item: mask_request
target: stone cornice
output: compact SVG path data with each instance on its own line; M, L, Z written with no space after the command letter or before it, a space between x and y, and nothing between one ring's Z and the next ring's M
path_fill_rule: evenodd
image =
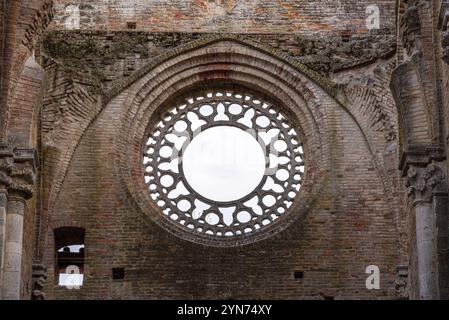
M403 152L400 159L399 170L401 170L404 176L406 176L410 166L424 167L434 161L438 162L443 161L446 159L444 148L439 146L414 146L412 145L407 148L407 151Z
M14 151L14 159L15 163L20 163L29 162L32 167L33 171L36 171L39 165L39 161L37 152L35 149L25 148L16 148Z

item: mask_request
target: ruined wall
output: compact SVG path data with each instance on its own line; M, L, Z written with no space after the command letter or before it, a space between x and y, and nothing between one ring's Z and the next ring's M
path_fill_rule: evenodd
M424 142L443 145L447 154L449 114L448 41L447 28L441 24L448 6L444 0L407 2L419 4L420 35L395 30L395 1L376 1L381 11L381 29L368 31L366 27L368 1L307 1L229 0L165 1L86 1L55 0L56 16L44 43L34 48L51 16L50 1L22 1L0 11L0 18L7 17L0 29L0 50L4 62L1 75L1 138L9 136L14 143L30 139L29 146L38 147L38 137L42 138L40 152L43 180L38 204L29 202L25 225L22 297L29 297L33 251L38 260L43 254L50 271L49 298L56 298L158 298L163 297L222 298L299 298L393 297L394 288L404 297L402 284L395 288L396 266L409 265L408 287L411 298L417 298L417 271L416 230L412 199L405 194L404 179L397 176L398 150L402 148L396 108L389 86L393 70L407 58L407 51L416 44L422 56L414 67L418 74L417 80L404 75L404 86L411 85L410 98L419 103L405 103L406 109L425 105L425 118L421 109L400 121L413 124L412 132L425 133ZM326 116L332 125L326 135L332 138L332 183L324 185L323 193L310 211L307 219L266 241L236 249L210 249L179 240L144 219L122 185L114 165L107 160L119 151L109 142L117 137L115 129L122 107L114 103L100 113L111 88L117 89L143 67L184 44L207 38L212 33L234 33L288 56L290 62L300 62L333 82L339 101ZM52 228L66 225L79 225L87 228L87 284L79 292L54 287L54 254ZM26 60L34 49L46 68L47 84L39 133L37 113L27 112L40 108L34 86L20 77ZM364 268L368 263L381 264L382 291L368 293L364 288ZM438 224L440 260L446 261L449 234L446 215ZM448 294L448 264L440 262L441 294ZM125 281L111 281L111 266L125 267ZM304 280L293 280L293 271L304 271ZM416 23L418 19L404 22L399 19L397 28ZM399 13L403 14L407 6L400 0ZM79 25L75 23L79 12Z
M120 177L119 169L113 159L120 151L114 141L120 141L118 129L125 113L124 98L134 93L133 85L122 92L97 115L85 134L71 142L72 133L61 125L65 122L84 123L98 108L93 101L81 104L71 103L65 112L57 112L57 103L75 92L64 85L70 73L58 71L52 62L46 67L53 81L47 92L43 118L47 141L60 150L71 145L77 146L70 161L62 163L54 159L47 163L48 174L65 167L67 171L54 202L45 244L44 260L49 270L49 284L46 290L51 298L235 298L319 299L366 298L395 298L396 268L400 263L397 212L390 207L399 189L395 169L395 115L391 95L385 90L393 65L388 55L391 50L390 41L380 41L374 54L367 44L349 54L340 49L357 44L355 40L349 44L341 39L329 53L329 57L346 56L346 69L332 59L324 63L317 58L320 48L313 45L305 55L300 43L309 41L285 35L268 34L246 37L271 50L286 54L328 77L330 71L335 69L334 77L349 97L346 111L322 91L321 96L328 104L320 106L328 127L323 136L331 142L323 147L332 154L328 181L304 221L296 223L283 232L267 240L241 247L222 249L207 247L181 240L146 219L129 194ZM51 32L44 43L45 52L61 63L59 69L70 68L100 80L101 87L107 91L131 76L143 66L183 44L208 36L203 34L117 33L90 32L72 33ZM53 229L64 224L86 227L86 284L79 290L70 290L56 286ZM380 291L367 291L365 268L372 264L380 265L382 274ZM125 268L125 280L112 280L112 266ZM304 271L304 279L294 279L294 271ZM54 187L52 181L54 174L44 179L49 188ZM65 136L64 143L52 137ZM367 62L376 62L370 67L363 67Z
M47 289L50 298L132 298L136 299L147 298L211 299L216 298L250 299L347 298L394 298L393 282L395 277L397 261L395 232L391 227L393 223L381 184L369 160L365 158L366 149L354 150L352 145L363 145L362 139L352 120L341 112L335 111L336 140L346 140L345 145L335 144L339 153L333 164L336 169L330 174L337 179L327 186L305 221L295 224L281 234L256 244L232 249L222 249L210 248L180 240L153 224L148 225L127 194L117 175L117 169L109 159L115 148L110 143L115 131L113 118L119 111L116 106L105 113L86 135L73 161L60 199L55 209L54 225L59 226L58 221L81 224L86 227L86 283L79 291L55 287L54 279L52 238L50 234L45 261L49 268L49 282ZM381 291L367 291L365 287L365 267L373 263L381 265L382 278ZM111 280L111 267L124 267L126 276L124 280ZM304 271L304 280L293 279L294 271Z
M37 52L46 72L46 85L40 126L42 185L39 197L39 239L36 254L48 267L48 284L45 290L49 299L100 298L188 298L323 299L366 298L395 299L396 267L406 260L405 225L399 197L403 191L397 172L397 114L388 85L395 62L395 1L379 1L381 29L368 30L366 24L368 1L219 1L143 1L73 1L57 0L55 18ZM267 240L236 248L211 248L181 240L162 229L143 215L124 185L115 161L110 161L121 151L113 141L121 141L117 130L125 116L125 108L121 101L133 93L135 83L121 87L147 65L160 60L193 41L206 41L212 33L232 33L294 63L300 63L332 82L336 91L333 99L316 86L326 103L316 108L323 113L327 128L323 135L330 142L322 147L332 153L327 180L319 197L310 209L305 220L295 223L286 230ZM80 226L86 229L85 285L79 290L70 290L57 286L53 229L61 226ZM381 272L381 291L367 291L365 268L370 264L379 265ZM125 268L125 280L112 280L112 267ZM304 273L304 279L294 279L296 270ZM335 98L345 96L338 103Z

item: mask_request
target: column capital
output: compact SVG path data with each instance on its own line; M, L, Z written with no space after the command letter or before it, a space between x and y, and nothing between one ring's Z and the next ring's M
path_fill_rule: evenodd
M8 144L4 143L0 143L0 189L4 189L8 188L11 184L11 179L10 175L14 164L14 159L13 148Z
M14 164L11 170L10 174L11 182L8 188L9 193L23 198L26 200L31 198L34 193L38 163L37 153L35 149L19 148L15 148L13 154L14 160Z
M406 176L406 181L405 186L406 186L408 195L413 199L413 203L415 206L423 203L430 203L432 200L435 193L447 193L446 184L446 176L447 176L444 164L440 162L433 161L425 167L413 165L409 166Z

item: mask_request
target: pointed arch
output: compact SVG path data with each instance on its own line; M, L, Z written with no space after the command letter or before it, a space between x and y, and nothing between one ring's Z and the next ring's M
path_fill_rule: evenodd
M251 237L214 242L214 245L233 246L264 239L282 230L298 219L303 219L324 186L329 172L331 155L330 132L333 125L331 111L339 108L332 83L302 65L294 63L290 58L284 59L278 52L266 50L258 45L244 41L237 37L226 36L199 43L195 42L174 50L174 55L164 56L158 61L142 69L106 94L107 108L118 108L122 111L117 116L120 131L116 136L115 144L119 149L116 160L120 176L143 213L170 232L182 238L186 238L186 234L158 214L143 183L141 159L143 138L148 129L167 116L169 109L178 104L197 92L205 92L214 88L233 91L246 92L263 98L280 108L300 132L301 140L305 142L305 149L309 159L305 182L300 192L302 201L296 202L294 210L296 214L288 215L270 229ZM209 240L205 238L197 241L205 243Z
M171 104L179 102L189 92L225 84L229 88L243 88L274 102L295 119L297 125L306 137L307 146L314 146L306 153L315 160L311 163L310 176L303 188L309 195L298 210L298 217L303 217L320 191L323 181L327 179L330 166L332 137L329 133L335 124L333 110L343 109L352 119L362 134L375 166L377 165L364 130L356 119L345 106L346 99L335 83L311 70L285 53L242 38L236 35L212 35L202 39L185 44L161 54L150 63L113 87L102 95L102 108L91 117L88 129L98 116L110 108L117 109L117 127L119 131L116 143L120 149L117 158L117 164L124 182L144 212L155 211L150 201L141 201L140 197L147 197L141 193L144 188L136 182L136 177L140 175L140 165L141 143L147 126L163 115ZM54 182L55 187L49 193L47 222L44 226L48 224L65 178L70 160L67 160ZM159 223L165 223L154 214L152 219ZM81 137L70 152L72 157ZM378 168L379 176L384 174L382 168ZM267 232L263 237L269 237Z

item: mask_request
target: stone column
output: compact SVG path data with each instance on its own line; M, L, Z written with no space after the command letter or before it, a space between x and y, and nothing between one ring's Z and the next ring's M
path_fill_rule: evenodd
M36 161L35 151L28 149L16 149L14 152L14 165L10 173L11 182L8 188L8 200L6 218L6 230L4 260L4 265L2 285L2 298L8 300L17 300L21 298L21 290L22 278L21 280L23 230L24 216L26 213L27 200L32 197L35 183Z
M24 199L15 195L8 197L8 203L6 224L5 253L5 260L3 280L3 299L8 300L16 300L20 299L21 287L22 246L23 232L23 222L26 203Z
M7 198L7 191L5 187L6 186L0 186L0 299L2 296L2 283L4 263L4 257L5 231L6 214Z
M418 267L419 298L423 300L430 300L439 299L438 272L437 235L436 223L435 219L436 215L433 204L434 193L443 188L446 177L443 164L431 163L426 167L410 166L407 173L407 182L408 194L412 197L415 210L416 236Z
M11 182L10 174L13 166L13 153L11 148L7 144L1 143L0 146L0 299L2 296L2 284L4 265L5 244L6 228L7 197L8 195L7 188L10 186Z

